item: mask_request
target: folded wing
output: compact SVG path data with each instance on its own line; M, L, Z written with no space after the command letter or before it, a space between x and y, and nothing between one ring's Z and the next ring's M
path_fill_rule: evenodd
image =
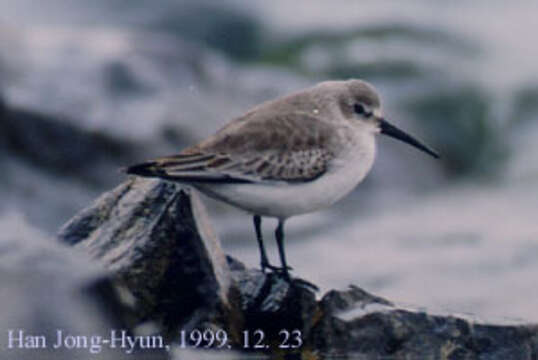
M331 139L333 130L328 125L312 116L302 113L296 113L272 118L256 118L249 114L232 122L207 140L176 155L160 158L129 167L126 173L144 176L158 177L171 180L189 182L219 182L230 183L274 181L301 182L311 181L323 174L334 156L328 149L327 144Z

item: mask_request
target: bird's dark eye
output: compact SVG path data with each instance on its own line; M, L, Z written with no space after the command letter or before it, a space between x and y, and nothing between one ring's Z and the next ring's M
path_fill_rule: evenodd
M357 114L361 115L365 114L366 111L364 106L362 104L358 103L354 104L354 112Z
M354 112L359 115L361 115L367 118L373 115L373 112L371 111L367 111L366 107L362 104L361 103L357 103L353 105L354 109Z

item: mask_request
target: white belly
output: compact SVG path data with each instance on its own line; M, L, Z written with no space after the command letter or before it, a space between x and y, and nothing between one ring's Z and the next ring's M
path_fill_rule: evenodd
M255 214L283 219L296 215L311 212L332 205L350 192L361 182L372 167L375 155L375 145L373 137L366 146L362 143L360 149L353 149L339 159L335 159L325 174L315 180L304 183L274 183L238 184L195 184L196 188L208 195Z

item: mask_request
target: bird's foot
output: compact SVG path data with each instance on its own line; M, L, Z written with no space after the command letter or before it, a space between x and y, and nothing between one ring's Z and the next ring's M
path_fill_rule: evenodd
M261 262L262 271L265 275L265 269L270 269L274 275L278 277L283 279L291 285L292 284L297 286L302 287L315 292L319 292L319 288L314 284L305 280L298 278L291 278L289 271L294 269L288 265L286 268L282 267L274 266L267 262Z
M295 286L301 287L307 289L311 291L318 292L319 288L314 284L308 281L298 278L292 278L287 270L287 269L280 268L276 268L276 270L273 270L273 274L283 279L289 284Z
M303 279L296 278L292 280L293 283L301 287L311 290L315 292L319 292L320 290L316 285Z
M275 266L271 264L267 261L267 262L262 261L261 264L261 269L264 274L265 272L265 270L268 269L276 273L281 273L285 272L286 273L289 271L293 270L293 268L289 266L286 267L286 268Z

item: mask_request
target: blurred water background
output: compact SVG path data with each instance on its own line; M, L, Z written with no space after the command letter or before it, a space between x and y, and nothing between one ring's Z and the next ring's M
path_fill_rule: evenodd
M538 321L537 297L538 249L538 160L538 79L537 4L536 0L452 2L415 0L404 3L393 1L245 1L103 0L83 1L49 0L45 3L28 0L3 0L0 4L0 214L2 233L21 233L30 228L52 236L60 225L94 198L125 179L118 167L174 152L203 138L256 103L329 79L363 78L374 84L381 93L387 119L439 150L443 160L437 161L402 143L379 137L378 158L370 175L350 196L331 209L291 219L287 224L288 258L296 274L319 284L323 289L344 288L351 282L384 297L434 310L473 314L484 319ZM250 217L223 204L206 202L226 250L252 266L258 266L258 254ZM273 220L264 223L266 241L275 263L277 252L272 240Z

